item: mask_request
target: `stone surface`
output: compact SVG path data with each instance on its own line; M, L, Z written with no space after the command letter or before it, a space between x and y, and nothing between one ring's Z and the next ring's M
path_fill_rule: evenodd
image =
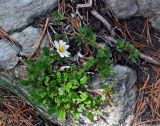
M106 84L116 84L116 87L114 91L115 96L113 96L113 100L116 105L117 106L108 107L108 106L104 108L104 110L103 119L101 119L98 121L90 122L86 117L82 116L81 117L80 122L85 126L121 126L126 126L125 122L131 113L136 100L136 95L137 89L135 85L134 85L136 81L137 77L135 72L131 69L129 67L117 65L113 68L113 71L118 74L113 78L108 79L106 82ZM94 89L98 89L101 87L100 82L100 81L96 76L93 81L93 87Z
M19 59L17 55L17 53L15 49L9 42L10 41L0 40L0 68L7 69L7 70L13 68L18 63Z
M36 28L35 28L31 26L28 27L21 32L15 33L12 35L11 34L11 38L15 39L22 47L22 51L19 53L23 56L24 56L28 57L32 54L33 50L35 47L35 43L39 40L40 36L40 32L42 32ZM43 39L41 46L42 47L44 47L47 42L46 39L47 38Z
M160 0L137 0L137 4L139 8L139 14L145 17L148 17L151 23L154 28L160 31L160 15L159 17L160 13Z
M7 70L13 68L18 63L19 59L19 57L17 55L18 51L21 56L29 57L31 55L36 44L37 40L39 40L41 31L31 26L29 27L28 27L21 32L14 33L14 34L10 36L12 38L17 41L22 48L22 50L21 51L17 50L17 47L12 44L11 45L9 41L1 40L0 41L0 68L7 69ZM47 40L45 37L42 42L41 47L47 46Z
M18 29L20 29L30 24L34 21L34 18L54 8L57 2L57 0L0 0L0 26L7 31L14 31Z
M152 17L160 14L160 1L158 0L137 0L137 4L139 8L139 13L145 17Z
M160 0L103 0L107 3L106 4L116 16L116 17L121 18L128 18L134 16L141 16L149 18L151 23L154 28L160 31Z
M136 0L105 0L105 1L108 6L115 14L118 18L127 18L133 16L138 11L138 7L136 3Z
M160 16L158 15L156 16L150 17L149 20L151 22L152 26L153 27L159 31L160 31Z

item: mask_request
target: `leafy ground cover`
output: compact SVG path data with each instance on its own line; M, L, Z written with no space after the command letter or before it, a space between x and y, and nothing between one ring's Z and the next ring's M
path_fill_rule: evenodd
M30 59L35 61L25 61L28 66L28 78L22 83L32 87L33 96L32 98L37 103L49 106L49 110L50 114L55 114L59 119L64 120L70 115L73 120L77 120L81 113L85 113L89 119L93 120L94 116L98 116L101 112L101 106L104 102L109 103L109 99L112 93L112 87L106 87L98 92L91 89L90 79L92 78L93 74L98 73L102 81L110 76L115 76L111 69L114 64L128 65L138 72L138 79L137 84L139 87L139 97L135 106L133 113L137 119L134 123L136 125L147 123L159 123L159 106L158 102L159 98L158 96L159 88L159 67L155 65L148 63L138 58L141 52L142 52L154 58L159 60L159 33L155 32L150 26L148 20L140 17L126 20L118 20L109 9L105 7L102 1L97 1L98 3L93 3L91 7L77 8L77 4L84 3L84 1L71 2L69 1L60 1L56 9L52 11L50 15L47 15L49 21L46 32L49 39L50 46L43 49L43 54L40 58L35 55ZM107 20L112 27L112 29L107 27L92 14L92 10L96 10L103 17ZM110 36L116 40L116 44L114 44L105 37ZM42 22L34 25L37 26L44 25L45 20L42 20ZM115 34L111 33L114 28ZM153 108L157 108L154 111Z
M115 47L110 47L106 44L102 45L101 43L104 41L97 39L99 35L92 30L90 23L86 21L86 14L80 15L80 12L75 13L74 6L72 2L66 1L61 1L58 10L53 11L50 16L51 20L49 24L48 34L50 35L50 46L48 49L47 47L43 49L43 56L39 57L35 62L29 61L25 61L29 67L28 72L28 78L22 81L22 83L28 86L31 86L32 92L31 98L37 103L48 106L48 110L50 114L57 116L61 120L65 120L69 115L73 121L79 119L80 114L85 114L90 120L94 120L94 117L100 115L103 104L108 103L109 100L111 100L112 88L114 88L109 85L105 85L105 90L103 83L101 89L93 90L92 91L90 81L93 75L97 73L102 81L102 82L109 77L115 75L111 70L114 64L112 61L112 48L116 50L115 51L118 55L118 52L122 53L126 52L128 56L132 63L136 63L139 53L129 42L120 39L116 40L116 44ZM75 60L71 57L77 57L80 61ZM76 18L80 22L73 22ZM63 8L63 4L68 6L65 8Z

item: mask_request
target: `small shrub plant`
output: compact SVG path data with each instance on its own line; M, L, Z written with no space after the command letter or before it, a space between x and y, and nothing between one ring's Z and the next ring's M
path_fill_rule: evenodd
M126 42L123 40L118 39L116 44L116 48L117 52L124 53L124 52L128 52L129 53L129 57L133 63L136 63L136 59L138 59L139 55L139 51L134 48L133 45L132 45L128 42Z
M84 26L79 28L78 29L75 36L69 37L65 34L61 33L60 34L56 33L53 37L54 41L54 51L51 52L48 47L43 48L43 54L39 58L39 59L33 62L26 60L25 62L28 66L28 72L26 80L22 80L22 84L27 85L25 86L30 86L31 98L36 104L43 105L47 106L49 114L53 115L60 119L64 121L66 119L67 115L71 115L75 120L79 119L80 114L85 114L92 121L95 115L101 114L103 104L110 101L110 96L107 94L111 94L113 89L115 85L111 86L112 85L106 86L108 85L102 86L103 88L100 93L96 93L95 91L90 89L92 76L88 74L90 71L98 73L101 80L105 80L108 77L115 74L112 71L112 53L109 47L98 48L96 45L96 36L88 26ZM80 64L80 65L75 62L70 63L70 56L73 56L72 52L69 52L70 48L68 41L73 41L76 49L80 44L82 48L88 46L92 49L93 53L87 57L85 64ZM133 46L129 44L126 44L123 40L118 40L116 47L117 52L121 52L128 51L132 60L135 61L139 54L137 50L135 50ZM57 11L52 14L54 18L53 24L59 26L63 24L64 17L59 14ZM66 66L63 70L59 68Z

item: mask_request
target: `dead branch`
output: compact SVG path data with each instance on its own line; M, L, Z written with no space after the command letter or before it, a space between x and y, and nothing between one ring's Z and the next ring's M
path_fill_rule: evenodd
M92 2L94 1L90 0L87 0L89 1L85 4L79 4L78 3L77 8L82 8L91 7L92 6Z
M49 22L49 18L47 18L46 21L42 34L39 39L36 43L35 45L36 45L33 51L33 52L28 59L30 60L33 56L41 44L42 41L47 30Z
M107 28L110 32L111 34L111 36L115 36L115 34L114 30L107 20L99 14L96 10L92 10L91 13L91 14L101 21Z
M92 6L93 0L88 0L88 2L84 4L77 4L76 10L76 14L78 14L78 16L82 19L83 19L83 15L82 17L78 10L80 9L78 8L82 8L91 7Z
M54 43L52 39L51 35L47 29L47 34L49 41L51 49L54 45Z
M146 55L142 53L140 53L140 58L145 60L145 61L153 64L160 65L160 63L151 57Z

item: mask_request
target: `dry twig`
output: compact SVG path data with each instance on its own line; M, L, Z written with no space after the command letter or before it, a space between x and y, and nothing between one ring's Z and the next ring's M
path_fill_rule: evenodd
M93 10L92 9L91 14L101 21L107 28L110 32L111 34L111 36L115 37L115 33L114 30L107 20L98 13L97 11Z
M78 10L80 9L78 8L82 8L91 7L92 6L93 0L88 0L88 2L84 4L77 4L76 11L76 15L77 13L82 20L83 18L83 16L81 16Z
M28 59L30 60L33 56L41 44L42 41L45 35L45 34L47 31L48 26L49 22L49 18L47 18L46 21L42 34L39 39L36 43L35 45L36 45L33 51L33 52Z

